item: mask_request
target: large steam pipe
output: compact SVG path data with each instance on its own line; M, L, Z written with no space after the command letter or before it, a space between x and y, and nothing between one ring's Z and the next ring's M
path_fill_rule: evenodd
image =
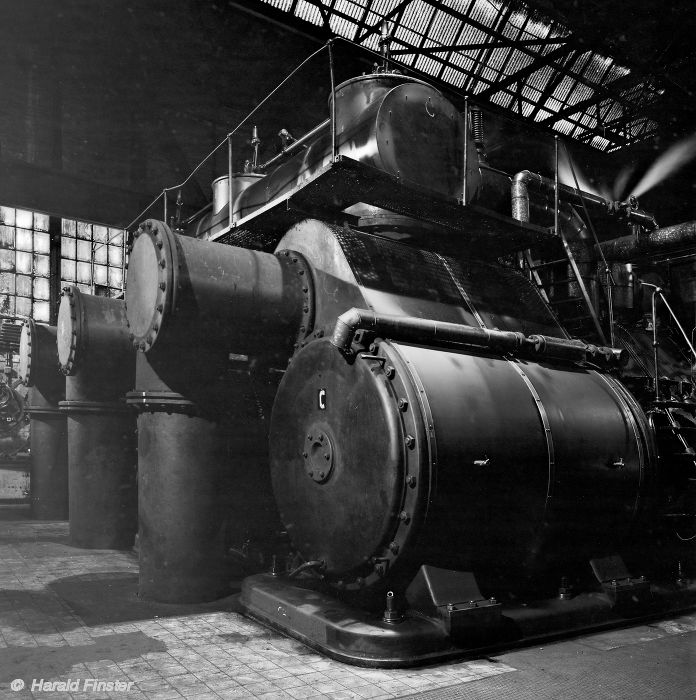
M553 194L555 190L555 181L525 169L513 176L511 190L512 217L521 221L530 222L529 208L530 197L529 192L530 187L549 195ZM580 195L576 189L563 185L559 185L558 189L564 200L577 204L582 204L582 200L607 210L610 203L604 198L585 192Z
M57 328L36 323L28 318L22 325L19 346L19 361L18 374L23 383L30 388L26 409L30 416L30 441L31 459L30 497L32 518L43 520L64 520L68 518L68 450L66 416L59 408L59 403L65 399L65 378L58 370L58 360L56 342Z
M668 252L683 246L696 244L696 221L690 221L656 229L647 235L630 235L603 242L594 247L598 254L600 250L607 260L627 262L645 256Z
M624 355L621 349L589 345L579 340L570 340L539 335L525 336L521 333L486 329L420 318L376 313L365 309L353 308L338 317L331 341L333 345L343 351L349 350L357 329L363 329L394 340L442 347L453 343L470 347L487 349L517 355L536 355L574 361L587 361L605 364L621 364Z
M109 548L124 549L132 547L137 527L136 490L135 417L123 401L124 394L133 387L135 354L128 337L123 300L119 300L82 294L77 287L67 287L63 292L58 315L57 345L60 368L66 376L66 400L59 404L67 416L68 434L70 539L75 546L87 548Z
M309 332L311 320L311 285L309 270L297 254L277 255L178 236L163 222L148 219L139 227L130 257L125 297L127 319L132 343L146 353L157 344L175 352L191 352L186 358L193 359L201 347L215 348L226 358L228 352L251 355L273 352L289 354L299 336Z

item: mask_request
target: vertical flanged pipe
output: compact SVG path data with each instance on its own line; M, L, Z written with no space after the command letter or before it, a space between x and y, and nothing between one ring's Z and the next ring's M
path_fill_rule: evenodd
M198 602L218 598L230 592L225 556L224 531L226 519L242 519L240 501L256 502L253 473L266 466L266 427L229 421L229 414L242 399L236 390L225 390L229 353L248 355L284 365L294 349L311 331L312 311L311 271L300 255L288 253L277 255L176 236L163 222L149 220L140 225L130 257L126 289L126 311L133 344L146 354L138 356L136 387L127 400L138 409L140 557L140 596L165 602ZM230 446L253 433L264 437L244 454ZM243 486L232 495L231 481Z
M124 301L83 294L75 286L64 289L59 309L57 337L58 358L61 369L66 376L66 398L59 406L67 415L68 438L70 534L71 543L78 547L126 549L132 546L137 528L137 513L135 417L122 399L134 385L135 355L127 333Z
M30 439L31 459L30 499L32 517L41 520L64 520L68 518L68 465L66 416L59 408L59 404L65 397L65 376L59 372L56 342L57 327L39 324L27 319L22 326L19 351L19 377L30 390L26 409L30 416Z
M231 467L223 428L224 414L216 405L200 406L169 387L158 375L149 361L158 354L156 350L151 353L137 353L136 391L129 392L127 400L138 412L139 597L143 599L172 603L205 602L230 594L230 578L225 556L224 525L225 516L221 491L222 474Z

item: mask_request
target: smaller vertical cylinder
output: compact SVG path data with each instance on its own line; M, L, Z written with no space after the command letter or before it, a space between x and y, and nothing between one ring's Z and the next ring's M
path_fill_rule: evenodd
M68 435L70 539L75 546L87 548L109 548L124 549L132 547L137 527L137 513L135 417L122 399L134 384L135 359L126 324L124 301L82 294L75 286L64 290L59 310L57 338L58 357L62 371L66 374L66 400L59 404L67 417Z
M22 327L19 352L19 377L30 389L26 410L30 416L30 434L31 464L30 497L32 518L43 520L64 520L68 518L68 469L66 417L59 409L59 402L65 398L65 379L58 369L56 341L57 327L37 324L28 319Z

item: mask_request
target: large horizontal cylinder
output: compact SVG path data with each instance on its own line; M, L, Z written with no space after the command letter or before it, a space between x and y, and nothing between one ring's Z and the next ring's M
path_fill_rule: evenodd
M78 547L123 549L132 547L137 527L135 416L124 403L124 395L134 386L135 352L128 338L123 301L83 294L74 286L64 291L59 309L57 341L58 357L66 379L66 400L59 405L67 417L68 437L70 534L71 542Z
M273 413L270 439L273 486L285 526L304 559L325 562L324 574L336 587L351 590L406 583L421 563L473 572L486 584L504 575L510 588L551 568L557 571L620 550L637 519L655 463L645 415L616 380L596 371L510 359L485 351L475 353L381 342L377 351L346 359L329 341L316 341L299 352L281 382Z
M225 358L229 352L244 354L289 354L299 335L307 332L311 319L311 283L306 265L298 255L277 255L197 240L176 235L162 222L149 220L140 226L129 261L126 291L126 312L133 343L143 351L149 351L155 344L169 353L186 351L195 353L199 347L216 348ZM181 361L191 359L190 355L180 355Z
M68 518L68 464L66 415L59 410L59 402L65 398L65 377L59 372L56 342L57 327L38 324L28 319L22 326L19 349L19 377L30 389L26 409L30 416L31 477L30 482L31 517L42 520L63 520Z

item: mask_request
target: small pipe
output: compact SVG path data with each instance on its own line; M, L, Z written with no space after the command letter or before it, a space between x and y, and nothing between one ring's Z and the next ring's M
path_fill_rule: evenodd
M357 329L364 329L397 341L410 342L439 346L447 346L454 343L481 349L491 349L495 351L517 355L553 357L566 360L599 362L609 365L620 364L626 355L621 349L589 345L581 341L537 335L527 337L518 332L493 330L446 322L387 314L380 314L364 309L353 308L338 317L331 340L332 344L343 352L349 352Z
M228 209L228 226L232 228L233 202L233 184L232 180L233 170L233 156L232 135L230 132L227 137L228 153Z
M554 186L554 231L556 236L559 236L559 166L558 139L558 135L554 136L555 154L555 163Z
M302 572L307 570L316 569L320 571L325 568L326 564L324 560L315 560L311 561L305 562L297 567L295 569L288 573L287 578L293 578L298 575Z
M335 82L334 66L333 41L329 41L328 46L331 90L331 112L330 116L331 126L331 144L332 164L336 161L337 150L336 137L336 105Z
M464 108L464 153L463 176L462 203L465 207L468 203L467 191L468 171L468 145L469 123L469 106L468 97L465 97Z
M661 291L659 287L655 287L652 296L652 315L653 337L654 372L655 401L659 401L659 372L658 351L659 343L657 333L657 325L656 302L657 295Z
M257 170L262 171L267 169L295 151L300 147L326 129L331 126L331 118L328 118L283 149L273 157L264 163L258 166Z

